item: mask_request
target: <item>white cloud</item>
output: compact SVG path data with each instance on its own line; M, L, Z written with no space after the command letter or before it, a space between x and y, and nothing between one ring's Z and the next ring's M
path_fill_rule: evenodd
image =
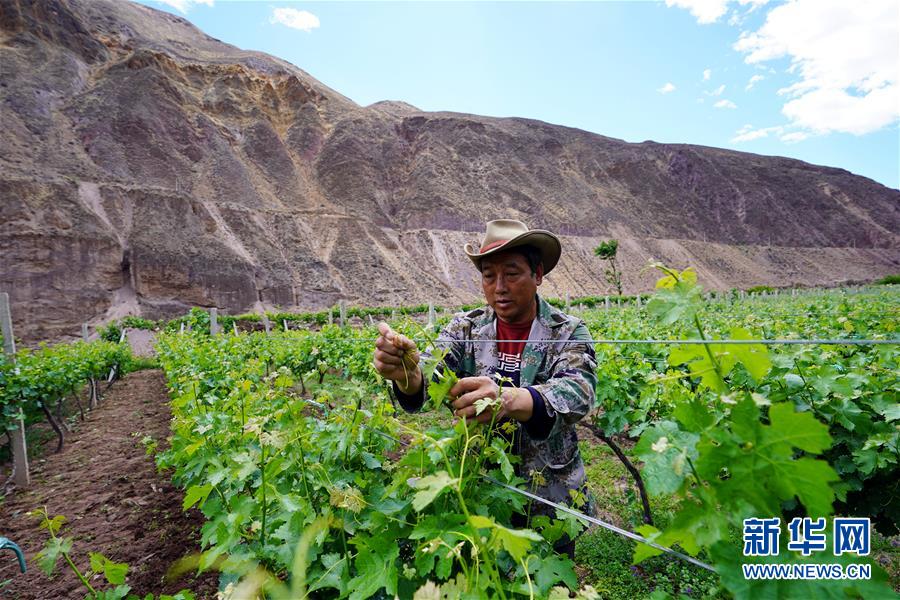
M806 93L784 105L782 112L794 124L817 133L843 132L860 135L876 131L891 124L900 117L900 89L896 83L872 91L864 95L856 95L847 90L823 88Z
M788 72L797 76L797 81L778 92L791 98L781 110L794 126L815 134L841 132L863 135L891 125L900 118L900 54L897 50L900 31L896 0L872 0L850 3L840 0L792 0L769 11L764 25L758 31L742 33L734 48L746 54L745 63L757 64L787 57L792 62ZM799 141L799 136L789 134L787 141Z
M731 141L735 143L745 142L750 141L768 136L768 131L764 129L755 130L736 135Z
M756 74L752 76L749 80L745 88L745 91L750 91L754 86L758 82L763 80L764 76Z
M703 81L707 81L710 79L711 75L711 69L705 69L703 72Z
M738 107L732 101L725 99L717 101L714 105L715 108L720 108L735 109Z
M719 96L725 91L726 87L724 83L714 90L704 92L706 95L711 96Z
M806 133L802 132L793 132L780 136L780 140L787 143L795 143L806 139L810 136Z
M735 135L731 140L732 143L741 143L769 137L770 135L776 136L782 141L786 143L796 143L804 140L810 137L810 134L800 131L786 132L786 127L782 126L776 126L754 129L751 124L746 124L737 131Z
M701 24L709 24L713 23L726 14L728 8L728 4L735 0L666 0L667 7L676 7L688 10L697 20ZM742 6L747 5L751 5L750 12L759 6L766 4L769 0L736 0ZM733 14L732 21L736 18Z
M676 7L689 10L699 23L704 24L710 24L715 22L726 13L728 0L666 0L666 7Z
M746 142L767 137L771 134L780 135L784 129L782 126L778 126L754 129L751 125L747 124L737 131L735 136L731 140L732 143L737 143Z
M307 11L303 11L292 8L275 8L270 19L270 23L279 23L289 27L308 32L320 26L320 22L317 16Z
M212 7L214 4L214 0L157 0L158 2L172 7L185 15L194 4L201 4Z
M672 82L668 82L660 88L657 89L658 92L662 94L667 94L672 92L676 90L676 86L671 83Z

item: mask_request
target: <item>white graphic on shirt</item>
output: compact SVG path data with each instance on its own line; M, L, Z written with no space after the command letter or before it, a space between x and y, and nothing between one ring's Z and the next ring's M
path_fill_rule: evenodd
M515 354L503 352L498 352L498 370L508 373L518 372L520 369L520 354Z

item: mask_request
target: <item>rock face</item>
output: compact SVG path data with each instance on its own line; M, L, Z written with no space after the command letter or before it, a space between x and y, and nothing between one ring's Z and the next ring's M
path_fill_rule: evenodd
M363 108L292 65L265 54L237 49L205 35L182 18L119 0L0 0L0 290L10 291L16 333L27 342L78 333L80 323L133 313L155 318L183 312L189 305L216 306L229 313L263 307L319 309L342 299L359 304L464 303L481 297L477 276L461 249L465 242L478 242L486 220L509 216L563 234L563 261L541 289L549 295L604 293L603 264L591 253L600 238L618 238L626 291L648 289L653 275L637 273L650 256L678 266L695 265L707 287L828 283L870 279L900 270L900 192L846 171L791 160L688 145L634 143L532 120L424 112L401 102L382 102Z

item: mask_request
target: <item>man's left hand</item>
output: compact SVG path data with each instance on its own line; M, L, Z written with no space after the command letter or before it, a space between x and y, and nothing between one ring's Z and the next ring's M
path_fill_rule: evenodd
M473 418L480 423L489 423L493 415L493 409L489 407L476 416L475 402L483 398L496 398L500 387L494 380L486 376L461 378L450 390L450 397L454 399L451 403L457 417L469 419ZM497 414L496 421L509 417L522 422L530 420L533 410L533 400L529 391L523 388L509 387L503 390L501 407Z

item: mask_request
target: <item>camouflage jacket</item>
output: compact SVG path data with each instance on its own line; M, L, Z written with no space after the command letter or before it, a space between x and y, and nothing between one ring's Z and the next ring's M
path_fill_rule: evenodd
M554 341L590 339L589 331L582 321L555 308L537 295L538 311L529 335L529 340L554 340L550 342L527 343L521 355L519 387L532 387L541 395L548 413L555 421L548 437L540 440L531 438L522 424L518 424L513 451L523 459L517 467L518 474L530 480L535 493L555 502L570 504L569 490L582 488L585 481L584 465L579 452L575 423L587 414L595 402L596 362L593 346L589 344L558 343ZM444 362L458 377L491 376L498 371L497 344L467 344L465 340L496 340L496 316L490 305L467 312L456 314L448 325L441 331L437 341L441 350L450 347ZM545 505L533 506L532 513L553 514ZM423 362L431 357L426 350L420 354Z

